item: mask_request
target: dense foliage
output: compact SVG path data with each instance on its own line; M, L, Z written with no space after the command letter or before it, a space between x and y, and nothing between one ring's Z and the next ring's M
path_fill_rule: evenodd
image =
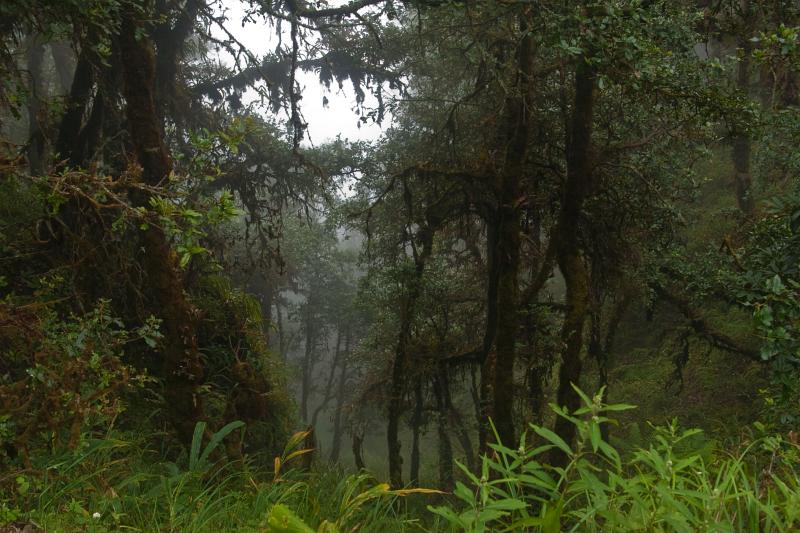
M800 158L797 153L800 97L800 9L789 0L394 1L308 2L301 0L5 0L0 8L0 532L11 531L365 531L791 531L800 527L800 406ZM315 139L312 97L354 122L382 130L379 137Z

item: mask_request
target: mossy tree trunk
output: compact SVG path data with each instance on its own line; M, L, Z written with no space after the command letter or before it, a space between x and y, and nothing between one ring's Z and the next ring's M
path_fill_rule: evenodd
M522 37L517 50L515 84L504 104L504 113L498 134L498 148L504 156L496 173L495 188L498 200L496 214L487 222L495 227L488 228L489 286L487 309L487 336L484 346L485 351L494 343L494 354L488 353L484 368L484 394L492 396L489 410L501 442L512 445L515 440L513 409L515 393L515 372L518 322L518 284L521 232L522 183L525 171L532 120L532 101L534 45L533 36L529 31L532 8L528 7L519 17L519 29ZM482 424L481 444L484 451L487 439L485 420Z
M737 203L741 212L746 215L751 215L755 208L755 204L752 192L752 173L751 169L752 149L752 140L749 133L739 126L733 136L732 158L734 165L734 180ZM750 91L750 77L752 46L750 40L752 11L749 0L742 0L742 21L744 28L739 38L740 59L737 69L737 86L744 94L749 95Z
M184 441L190 443L196 422L204 418L202 400L198 390L203 381L203 366L196 340L196 314L184 291L183 281L177 263L177 259L163 230L155 225L150 225L141 235L142 265L146 277L145 298L153 314L162 320L162 369L165 389L164 394L165 402L171 421ZM151 187L164 185L172 170L172 163L162 137L161 126L154 99L155 87L155 58L152 44L145 35L133 12L127 11L123 17L120 35L120 43L123 62L124 95L127 105L126 114L129 132L138 164L142 167L141 181ZM150 194L133 194L133 201L140 206L148 206Z
M593 69L582 59L576 68L574 86L574 97L567 144L567 177L562 204L555 234L558 264L566 284L566 309L561 334L563 348L556 403L572 412L579 407L580 399L571 385L579 383L582 369L582 352L584 344L584 326L589 309L590 285L590 271L582 251L579 237L580 221L584 202L591 188L591 142L593 127L594 103L596 82ZM558 416L554 431L569 444L574 439L576 427L570 422ZM551 458L554 465L563 466L568 458L564 453L556 450Z

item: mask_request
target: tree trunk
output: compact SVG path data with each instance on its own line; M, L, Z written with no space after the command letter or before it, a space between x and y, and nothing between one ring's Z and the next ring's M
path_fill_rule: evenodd
M73 80L74 68L74 57L72 51L67 43L63 41L50 42L51 53L54 63L60 88L60 94L65 94L69 92Z
M505 115L498 143L505 156L496 181L496 188L498 195L496 245L491 269L496 272L497 286L496 302L497 322L495 336L495 359L493 367L492 399L492 413L499 440L506 445L513 446L515 441L513 410L515 391L514 377L518 320L518 281L521 223L521 185L526 163L531 125L531 118L533 59L533 36L528 30L530 12L520 15L520 30L523 36L517 52L517 62L518 68L515 93L505 100Z
M487 220L487 235L486 239L487 255L487 296L486 322L483 343L482 363L480 369L480 379L477 410L478 416L479 449L480 453L487 453L491 432L489 421L494 417L494 407L493 403L496 362L496 354L493 350L497 330L498 300L497 296L498 292L497 243L497 223L492 220Z
M267 345L270 345L273 320L272 310L276 297L276 286L271 276L266 275L262 277L264 282L259 300L262 316L262 331L266 339Z
M437 423L438 445L438 455L439 485L441 490L446 491L451 491L454 485L453 464L453 455L449 432L449 396L448 391L449 385L445 368L442 364L434 380L434 393L436 398L438 425Z
M420 446L420 437L423 420L424 400L422 388L422 381L418 378L414 391L415 402L413 415L411 420L412 436L412 445L410 463L410 483L413 485L419 485L419 475L421 459Z
M28 74L28 83L29 99L27 108L28 114L28 140L29 146L27 151L30 175L35 176L41 175L44 170L45 139L40 122L42 118L42 99L44 95L44 88L42 82L42 67L44 56L44 46L39 36L33 35L26 40L27 48L26 55Z
M603 401L607 402L609 391L608 373L609 369L609 358L619 325L630 301L628 294L623 294L621 298L612 305L610 316L603 335L602 319L603 305L598 303L591 313L591 322L590 339L587 354L597 362L600 385L604 389ZM610 424L604 422L601 426L601 435L604 441L608 442L610 435Z
M499 441L512 447L515 440L513 413L515 391L514 372L515 366L518 317L517 300L517 286L520 238L519 211L514 205L519 195L519 174L508 174L503 181L503 192L498 234L496 267L498 272L497 309L497 323L495 341L495 355L492 390L493 399L492 412Z
M565 279L567 288L566 294L567 310L561 332L561 337L564 348L561 366L559 370L559 383L557 393L557 404L573 413L580 405L580 398L571 385L579 385L582 367L581 353L583 346L583 334L585 319L588 312L589 279L588 271L579 250L573 252L564 252L559 260L559 266ZM569 444L574 440L576 428L572 423L558 416L555 423L555 432ZM553 465L564 466L567 457L560 451L556 451Z
M64 115L61 120L55 148L60 161L66 161L69 166L79 166L82 162L82 151L79 144L81 130L83 126L83 118L91 96L91 92L94 82L94 74L90 59L90 47L87 42L79 55L69 94L66 102ZM132 67L126 64L126 72ZM144 162L140 161L140 165L144 166Z
M457 430L456 436L465 455L465 460L470 471L475 472L478 467L472 441L470 437L469 429L464 422L463 416L454 406L450 405L449 410L450 417L452 424Z
M408 365L408 353L407 346L410 336L417 300L421 291L421 284L427 260L432 252L433 238L433 228L422 228L419 233L422 249L421 253L415 259L415 273L401 307L400 316L400 325L392 370L390 395L388 412L387 431L388 458L390 483L393 488L403 487L402 478L402 465L401 444L399 438L400 419L403 411L403 398L405 390L406 372Z
M282 299L279 292L275 300L275 311L277 323L278 337L278 349L279 355L285 364L287 358L286 349L287 351L286 340L286 333L284 329L283 313L281 307Z
M543 414L545 403L544 377L543 370L535 361L531 361L527 370L526 380L527 390L528 408L531 414L531 421L536 424L542 424ZM533 356L538 358L538 354Z
M352 440L352 450L354 457L355 466L358 471L361 471L365 469L365 464L363 458L363 434L355 433L354 432Z
M755 207L754 199L752 193L752 182L751 163L752 141L749 134L745 131L738 131L734 133L732 154L735 175L734 176L737 203L740 211L746 215L751 215ZM738 88L748 96L750 89L750 60L752 47L747 34L740 40L739 45L742 55L738 64L737 79ZM750 5L749 0L744 0L742 7L746 25L750 17Z
M479 379L477 375L479 370L482 370L482 366L474 365L470 365L470 395L474 412L476 426L478 429L478 454L483 453L484 449L482 447L484 443L485 431L482 427L486 419L483 415L482 406L482 392L483 378Z
M336 462L339 458L343 431L342 414L346 397L347 385L348 356L350 351L350 345L351 337L348 329L345 339L345 347L343 359L340 368L336 406L335 410L331 452L330 457L331 462Z
M323 398L315 409L312 416L311 423L312 427L316 427L318 416L323 410L327 408L328 403L332 397L332 392L334 383L336 376L336 370L340 363L341 353L342 333L341 328L337 328L337 332L336 345L334 353L334 357L332 361L324 391Z
M591 186L591 141L593 125L595 78L591 67L582 59L575 70L575 91L567 150L567 178L562 206L559 216L556 238L558 264L566 283L566 311L560 337L564 348L560 370L556 403L572 412L580 406L580 398L571 386L579 384L582 366L581 356L583 345L584 322L589 308L589 270L580 249L579 228L581 213L585 199ZM570 444L575 436L575 425L558 416L555 425L555 432ZM567 455L556 449L551 457L555 466L565 466Z
M308 422L308 408L312 385L313 371L313 360L315 348L316 334L312 306L311 295L309 295L305 307L305 330L306 334L305 343L304 355L302 363L301 402L300 410L301 418L304 422Z
M160 227L151 224L142 234L142 264L147 280L144 288L152 313L162 319L164 396L171 421L187 445L191 441L195 424L203 418L202 398L197 391L203 380L203 369L196 338L195 312L185 295L175 256L165 235ZM155 80L154 53L150 41L143 35L133 13L129 11L123 16L120 37L121 51L123 55L124 96L127 104L127 120L135 155L142 168L142 179L148 186L157 186L168 179L172 166L162 135L154 100ZM148 206L149 194L132 194L135 203L140 206ZM75 87L80 77L76 74Z

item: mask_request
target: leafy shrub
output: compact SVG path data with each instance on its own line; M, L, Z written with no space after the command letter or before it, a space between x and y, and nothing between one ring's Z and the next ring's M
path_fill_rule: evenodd
M575 446L571 447L550 430L533 424L530 429L544 441L542 445L532 446L524 434L517 450L498 444L492 445L493 455L483 457L480 478L461 465L472 486L458 482L454 494L461 504L460 510L447 506L430 507L431 511L443 518L453 531L536 531L547 532L570 531L791 531L800 526L800 491L795 473L756 469L760 451L779 451L768 439L755 440L739 452L721 452L715 460L709 461L689 442L700 430L680 431L675 423L657 430L649 447L639 449L625 459L601 437L600 425L612 422L606 415L610 412L631 409L630 405L606 405L602 403L602 392L592 398L579 391L585 404L572 415L553 405L555 413L576 425L579 435ZM569 462L565 468L551 467L543 458L552 448L568 454Z
M6 303L0 305L0 347L4 354L0 366L0 403L3 415L0 419L0 443L12 460L19 453L23 462L30 466L29 450L43 446L56 449L64 447L75 449L86 432L94 427L107 427L123 408L121 397L125 390L143 383L146 378L122 362L122 350L127 343L140 340L153 344L159 336L156 320L133 332L127 331L121 322L110 314L108 300L99 300L97 307L83 316L73 316L68 320L60 320L55 313L43 306L16 306Z

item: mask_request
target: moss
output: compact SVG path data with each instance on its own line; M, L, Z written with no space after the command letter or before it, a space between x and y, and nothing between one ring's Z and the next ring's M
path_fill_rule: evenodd
M243 450L247 452L267 452L269 458L282 447L293 424L293 412L292 401L287 395L285 367L281 359L269 350L260 304L251 295L233 287L227 278L214 274L201 277L191 294L201 316L198 328L198 339L208 377L206 396L209 402L209 414L224 421L241 420L247 424L246 437Z

